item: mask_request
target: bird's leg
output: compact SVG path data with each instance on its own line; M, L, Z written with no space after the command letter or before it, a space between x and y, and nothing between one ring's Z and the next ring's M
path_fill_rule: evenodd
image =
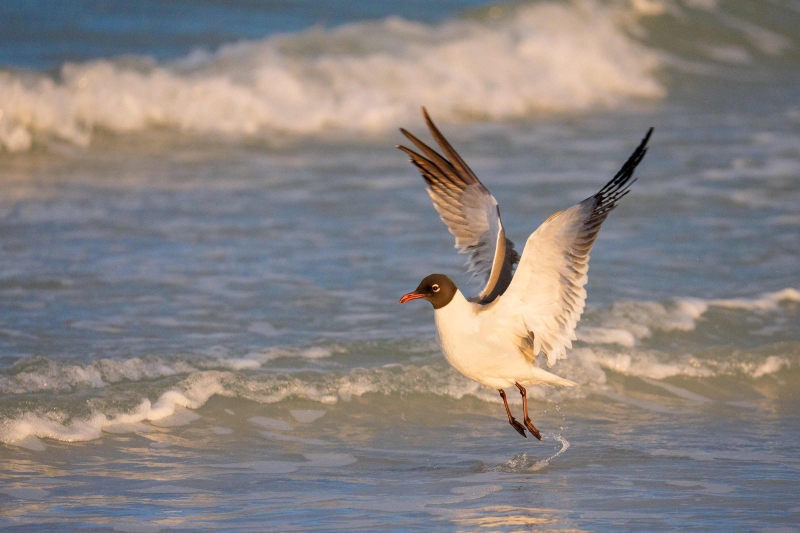
M524 423L527 428L538 440L542 439L541 435L537 428L533 425L530 419L528 414L527 401L527 392L525 388L519 384L520 383L515 382L516 387L518 388L521 394L522 398L523 405Z
M503 389L498 389L501 396L504 402L505 408L508 416L509 422L519 434L526 438L527 438L524 428L511 414L507 401L506 395Z

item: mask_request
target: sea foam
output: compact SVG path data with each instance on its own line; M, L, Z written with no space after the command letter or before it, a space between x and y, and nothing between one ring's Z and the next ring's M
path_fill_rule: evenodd
M93 362L62 361L39 358L23 360L0 374L0 392L12 403L0 406L0 442L40 450L45 446L36 438L48 438L71 442L98 439L102 433L146 432L149 424L167 427L190 423L199 416L187 410L196 410L217 394L271 405L291 398L309 400L325 405L347 402L367 394L393 395L430 394L459 399L467 397L494 403L500 401L496 391L463 377L440 358L426 358L366 368L349 368L326 361L348 353L347 347L336 344L304 348L274 348L235 359L231 365L221 356L174 360L153 358L123 360L105 359ZM800 300L800 291L790 288L750 298L722 299L677 299L665 302L617 302L608 308L590 310L590 321L599 324L578 335L584 343L570 350L568 359L560 361L553 371L581 385L560 390L537 386L529 388L529 397L542 402L584 397L593 393L612 394L607 388L609 372L640 378L647 383L674 377L709 378L732 375L741 379L759 379L785 371L800 363L798 343L783 343L773 349L749 351L728 348L703 354L667 352L641 344L656 331L692 331L710 308L741 310L764 317L786 312ZM249 422L272 431L269 438L297 438L273 433L291 429L290 423L255 416ZM320 410L292 411L296 421L304 423L326 414ZM289 357L308 366L308 371L283 369L274 366ZM26 401L21 404L13 399L44 391L50 394L34 396L44 402ZM86 395L90 395L91 412L86 415Z
M659 56L631 37L614 10L596 1L569 3L546 2L499 7L477 16L428 25L392 17L380 21L355 23L328 30L320 28L227 45L213 53L197 51L180 60L160 63L146 57L101 60L63 65L57 77L36 73L0 72L0 147L11 152L28 150L40 139L55 138L86 147L97 130L123 134L157 127L198 134L229 136L313 135L336 129L359 133L384 131L417 119L420 105L427 105L436 118L444 120L509 119L541 112L571 112L599 107L612 107L635 98L662 98L666 89L654 76L660 65Z
M616 344L627 347L634 347L639 341L649 338L657 331L691 331L695 329L698 321L711 308L735 309L758 313L777 311L783 303L800 302L800 292L792 287L781 290L762 294L752 298L718 299L676 298L664 302L646 301L617 301L609 309L589 309L587 316L577 330L578 339L588 344Z

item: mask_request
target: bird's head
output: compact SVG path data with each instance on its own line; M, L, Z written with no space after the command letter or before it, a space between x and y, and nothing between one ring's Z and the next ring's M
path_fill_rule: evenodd
M433 305L434 309L439 309L447 305L452 300L456 293L457 289L454 283L446 276L442 274L431 274L423 279L415 290L404 295L399 301L400 304L417 299L424 299L428 301Z

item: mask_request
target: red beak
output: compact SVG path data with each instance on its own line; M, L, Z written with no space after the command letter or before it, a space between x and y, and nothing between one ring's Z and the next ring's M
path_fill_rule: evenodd
M400 304L402 304L412 300L424 298L424 295L416 292L417 291L412 291L412 292L405 294L399 301Z

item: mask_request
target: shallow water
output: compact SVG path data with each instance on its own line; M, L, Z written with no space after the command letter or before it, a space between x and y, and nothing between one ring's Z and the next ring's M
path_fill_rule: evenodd
M418 13L414 22L358 7L323 21L298 4L281 14L259 9L257 17L275 21L259 34L243 21L223 40L210 29L177 48L187 26L162 26L163 35L120 51L112 30L95 49L73 50L55 76L46 53L10 64L0 74L0 174L5 192L0 204L0 525L14 531L44 531L54 527L121 531L200 530L573 530L590 531L719 530L790 531L800 519L800 260L800 70L800 9L796 2L776 2L754 14L744 2L524 3L463 12L469 3ZM498 393L467 380L448 367L435 343L431 311L425 304L398 306L396 300L431 272L443 272L469 287L451 240L432 208L420 178L399 150L399 125L423 135L422 103L500 202L508 235L518 246L547 216L592 194L613 175L651 125L657 128L633 190L605 224L592 255L587 306L574 348L552 370L580 385L566 390L531 387L533 418L544 440L521 439L508 425ZM59 31L35 33L42 50L52 50ZM113 14L136 28L141 19L110 4ZM207 20L209 11L193 3L187 19ZM0 51L20 49L22 40L6 37Z

